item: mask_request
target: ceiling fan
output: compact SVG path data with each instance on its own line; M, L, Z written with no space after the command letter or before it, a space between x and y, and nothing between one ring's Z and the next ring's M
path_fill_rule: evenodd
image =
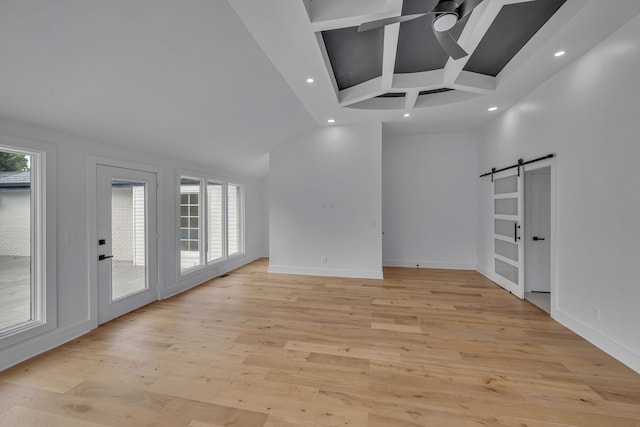
M469 54L462 48L448 31L452 29L457 23L472 12L483 0L466 0L462 1L454 0L440 0L433 10L425 13L405 15L377 20L372 21L361 24L358 28L358 32L366 31L383 27L387 25L404 22L420 18L426 15L434 15L432 23L433 32L440 45L449 56L455 59L461 59Z

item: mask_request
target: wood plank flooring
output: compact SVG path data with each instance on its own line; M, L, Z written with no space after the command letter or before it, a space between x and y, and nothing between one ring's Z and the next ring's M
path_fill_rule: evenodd
M394 427L442 426L640 426L640 376L549 318L547 314L525 301L518 300L477 273L468 271L386 268L384 281L267 274L267 260L260 260L171 299L158 302L115 320L68 344L0 373L0 426L63 426L318 427L343 426Z

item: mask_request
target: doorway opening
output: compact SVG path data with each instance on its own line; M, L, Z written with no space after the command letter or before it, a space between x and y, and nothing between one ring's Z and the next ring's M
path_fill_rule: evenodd
M524 268L525 279L524 283L525 299L551 315L551 168L547 166L542 168L525 171L524 188L524 253L525 257Z

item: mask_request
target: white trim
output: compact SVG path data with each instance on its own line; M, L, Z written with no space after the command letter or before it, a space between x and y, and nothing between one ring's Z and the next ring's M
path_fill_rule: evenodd
M550 172L550 223L551 227L550 234L550 254L551 258L550 269L551 311L550 315L553 319L558 306L559 287L557 258L558 252L558 244L559 228L557 203L558 175L558 154L555 154L553 158L542 160L525 166L522 173L524 177L524 170L529 172L548 167ZM537 156L531 156L534 158Z
M208 265L207 267L194 272L187 277L182 277L183 280L174 286L167 288L161 296L161 299L166 299L179 294L202 284L219 276L234 270L263 257L260 256L248 257L243 254L228 260L225 264Z
M564 312L557 307L552 317L555 320L591 343L640 374L640 355L618 342L611 339L594 329Z
M270 265L268 269L268 273L271 273L305 275L318 276L352 278L375 279L383 279L383 274L382 270L361 270L339 269L333 269L313 268L290 266L278 266Z
M84 320L80 322L60 329L55 330L45 335L21 342L9 348L1 350L2 357L0 359L0 372L45 352L58 347L83 335L89 332L94 328L89 320Z
M31 264L30 269L35 280L31 286L39 286L40 300L32 301L32 307L36 309L34 314L36 318L14 328L7 330L5 336L0 341L0 352L9 351L11 346L56 329L58 320L57 305L57 209L56 205L57 177L57 170L56 146L37 141L0 134L1 150L32 156L32 166L31 177L33 194L31 196L31 227L33 234L31 248Z
M459 263L453 262L439 261L397 260L383 260L383 266L388 267L398 267L421 268L445 269L462 270L476 270L476 265L474 264Z
M158 300L164 291L165 285L161 248L164 248L164 236L160 231L164 230L163 203L163 195L160 184L163 180L163 173L162 168L150 165L92 155L87 155L87 242L88 254L89 312L89 318L92 328L97 328L99 323L98 314L98 278L97 263L98 251L96 237L98 235L97 216L97 166L102 165L149 172L156 174L156 229L157 243L156 248L157 260Z

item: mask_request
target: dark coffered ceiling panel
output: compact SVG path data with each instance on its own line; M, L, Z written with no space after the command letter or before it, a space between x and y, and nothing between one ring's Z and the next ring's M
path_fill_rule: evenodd
M503 7L467 63L464 69L470 71L495 77L567 0L537 0L507 5Z
M454 55L455 59L449 57L434 34L432 11L445 0L405 0L401 2L389 1L390 9L388 16L378 11L361 17L352 16L353 11L343 16L336 13L344 6L341 0L319 0L318 11L325 5L325 12L332 10L340 17L333 21L321 20L313 24L325 29L318 30L324 43L323 58L329 72L333 72L337 88L336 98L341 107L365 109L407 109L459 102L494 93L499 85L497 77L508 63L527 59L517 55L537 33L539 37L530 45L533 53L539 49L545 38L549 38L557 25L545 26L552 16L566 4L577 11L584 0L484 0L453 26L449 33L469 55ZM388 19L415 14L427 14L401 23L359 32L356 24L378 22L370 16ZM458 0L458 6L464 3Z
M380 29L362 32L358 32L356 27L349 27L340 29L323 31L322 35L339 90L344 90L382 75L382 68L384 37L384 29Z

